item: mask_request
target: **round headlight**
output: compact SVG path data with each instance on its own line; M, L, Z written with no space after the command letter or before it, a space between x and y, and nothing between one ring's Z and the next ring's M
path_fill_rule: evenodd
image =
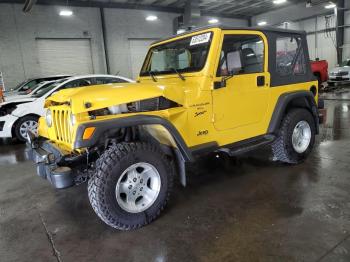
M45 116L47 126L50 127L52 126L52 114L50 109L48 109L46 113L46 118Z
M75 115L71 113L70 116L70 122L71 126L74 126L76 123L76 119Z

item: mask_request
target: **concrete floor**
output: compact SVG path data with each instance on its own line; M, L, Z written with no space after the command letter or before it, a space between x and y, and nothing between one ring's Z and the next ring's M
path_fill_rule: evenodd
M7 261L209 261L350 261L350 93L343 91L336 94L326 94L331 99L326 102L328 110L327 122L322 129L313 153L305 163L298 166L289 166L271 162L268 150L261 150L231 162L223 169L218 169L212 164L214 159L205 159L192 168L189 185L185 188L178 186L168 206L159 219L150 225L136 231L122 232L111 229L100 221L89 206L85 185L61 191L54 190L48 183L35 175L35 169L32 163L25 160L24 145L8 141L0 141L0 261Z

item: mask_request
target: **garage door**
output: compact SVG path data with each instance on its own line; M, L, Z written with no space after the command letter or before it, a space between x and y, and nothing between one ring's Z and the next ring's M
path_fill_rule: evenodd
M130 57L131 64L132 74L133 79L136 79L139 74L141 68L143 64L144 59L151 44L152 43L159 39L152 39L146 38L148 39L129 39Z
M37 49L38 53L39 63L40 70L42 75L72 74L88 74L93 73L93 66L92 61L90 39L37 39Z

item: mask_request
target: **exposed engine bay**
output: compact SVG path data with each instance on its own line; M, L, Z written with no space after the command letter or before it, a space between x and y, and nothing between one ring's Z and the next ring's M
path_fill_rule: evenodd
M159 97L155 98L152 98L126 104L112 106L96 110L90 111L89 110L89 115L91 119L93 119L98 116L114 115L119 114L126 113L147 112L152 111L163 110L179 106L177 103L163 97Z

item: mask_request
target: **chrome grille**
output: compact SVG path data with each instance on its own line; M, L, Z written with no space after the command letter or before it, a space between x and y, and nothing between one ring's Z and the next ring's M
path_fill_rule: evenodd
M70 111L65 109L53 109L52 111L53 125L55 131L56 137L57 140L62 142L71 143L71 134L70 115Z

